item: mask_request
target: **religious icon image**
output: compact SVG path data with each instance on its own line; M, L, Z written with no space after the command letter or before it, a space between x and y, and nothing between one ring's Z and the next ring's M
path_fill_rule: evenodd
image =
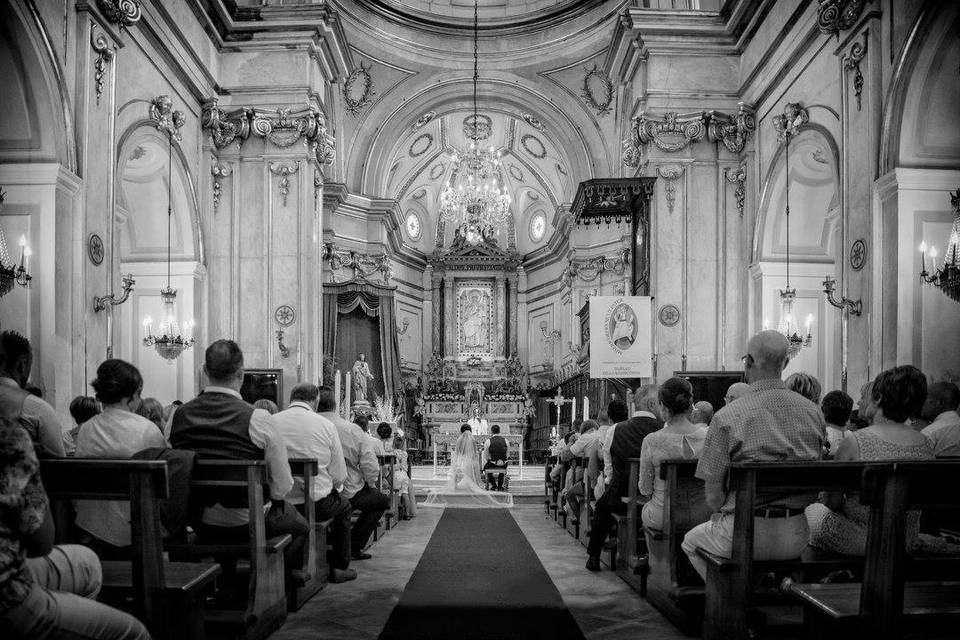
M608 323L608 335L612 343L619 349L624 350L632 346L636 339L638 331L638 325L636 315L631 307L625 303L621 303L614 310Z
M473 351L487 351L489 343L489 297L487 293L479 289L470 289L461 293L460 304L460 329L462 337L462 344L465 349Z

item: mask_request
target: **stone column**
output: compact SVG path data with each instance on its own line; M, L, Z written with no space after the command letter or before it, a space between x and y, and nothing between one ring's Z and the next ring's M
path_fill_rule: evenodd
M526 293L527 283L527 276L522 266L518 266L517 271L516 304L518 321L515 327L515 332L517 336L517 350L522 362L526 363L528 371L530 367L528 339L528 326L529 320L527 310L527 297Z
M506 344L505 336L506 330L505 289L505 276L501 274L495 277L496 287L496 330L495 353L496 358L504 355Z
M422 286L426 292L423 303L423 310L421 330L422 362L426 364L432 356L433 352L438 350L439 330L436 324L439 317L439 313L437 301L437 283L435 279L433 265L427 264L423 275Z
M518 277L516 272L510 272L507 276L510 286L510 293L511 297L510 302L509 347L506 355L510 357L517 352L518 346L518 286Z
M444 326L446 339L445 342L445 357L455 358L456 354L456 349L455 332L456 318L454 308L454 278L449 274L444 275L445 295L445 309Z

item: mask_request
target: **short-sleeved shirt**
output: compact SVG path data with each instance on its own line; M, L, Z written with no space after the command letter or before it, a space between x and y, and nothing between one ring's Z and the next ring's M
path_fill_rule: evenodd
M957 411L948 411L942 413L929 425L921 431L927 437L934 449L936 457L960 457L960 416Z
M46 514L48 501L40 479L39 464L34 447L34 443L27 431L19 426L0 426L0 613L20 604L28 595L33 587L31 574L25 563L26 553L20 540L39 529Z
M334 411L320 413L334 425L339 436L345 461L346 471L346 477L341 495L349 500L366 485L375 486L380 469L371 438L359 426L344 419Z
M707 429L706 424L698 424L696 429L688 433L681 433L666 427L647 436L643 441L640 457L640 466L639 489L640 493L650 497L654 507L662 511L664 504L665 481L660 476L659 471L660 463L665 460L684 459L693 459L698 457L704 445Z
M727 475L731 463L820 460L826 436L824 416L815 403L788 389L781 379L767 379L751 383L751 392L719 410L711 421L695 475L708 485L727 491ZM758 503L802 507L809 503L805 496L771 496ZM734 507L734 495L729 491L722 512L732 512Z
M272 420L276 431L286 447L288 458L313 458L318 460L318 471L313 483L312 495L314 500L319 500L328 496L334 488L342 484L346 476L345 462L339 436L333 423L317 413L306 403L294 400L287 409L273 415ZM294 504L303 503L303 491L299 485L294 486L287 499Z

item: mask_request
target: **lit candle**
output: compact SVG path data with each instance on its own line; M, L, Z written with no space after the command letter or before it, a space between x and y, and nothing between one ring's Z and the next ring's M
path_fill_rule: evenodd
M148 315L144 318L143 323L144 331L146 336L152 335L152 317Z
M576 406L576 401L575 397L571 399L571 428L576 420L577 409Z
M340 403L341 377L341 370L336 370L334 377L334 391L335 397L336 411L339 415Z
M25 254L27 242L25 236L21 235L18 243L21 251L19 263L20 267L23 267L24 265Z
M806 319L806 331L809 336L813 320L813 315L809 313Z
M925 242L921 242L920 247L919 245L919 250L921 254L921 271L924 272L926 271L925 264L925 255L927 250L927 246Z
M29 260L32 254L30 247L25 247L23 251L24 259L23 267L25 272L29 272Z

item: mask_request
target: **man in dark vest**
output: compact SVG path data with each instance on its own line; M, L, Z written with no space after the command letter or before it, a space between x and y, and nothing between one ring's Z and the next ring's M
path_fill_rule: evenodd
M498 491L503 491L508 454L508 443L504 437L500 435L500 426L495 424L490 427L491 436L484 445L482 457L484 464L483 468L486 473L489 485Z
M267 538L290 533L294 540L284 551L286 572L302 565L302 555L305 548L308 525L295 507L283 500L294 485L283 440L276 432L269 413L244 401L239 394L243 379L243 355L238 345L232 340L218 340L209 346L205 353L204 371L209 382L200 395L176 409L171 420L170 441L173 448L195 450L197 459L218 459L265 460L271 505L265 520ZM242 542L248 540L248 511L247 506L226 501L205 508L199 530L200 539L214 543Z
M607 414L615 424L606 435L605 472L608 480L604 494L597 502L588 547L587 570L600 571L600 556L613 524L613 514L626 514L626 500L629 490L629 457L640 457L642 442L646 435L662 428L662 422L659 417L659 405L656 385L646 385L637 391L639 410L633 418L628 418L628 407L623 401L615 400L608 405Z

